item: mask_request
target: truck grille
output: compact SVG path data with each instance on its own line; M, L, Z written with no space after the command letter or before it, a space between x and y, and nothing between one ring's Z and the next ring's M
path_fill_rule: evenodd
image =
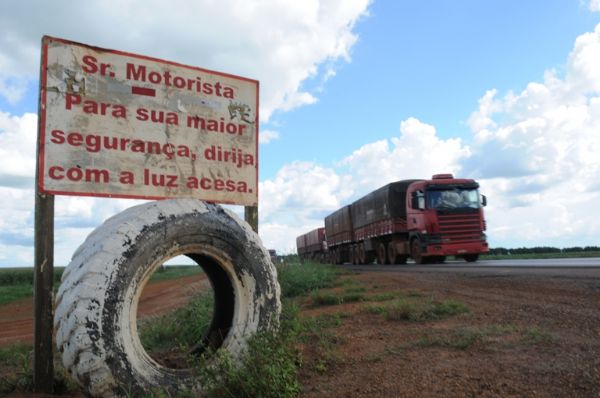
M438 218L442 243L454 243L477 242L481 241L481 224L479 212L474 212L472 213L450 214L438 214Z

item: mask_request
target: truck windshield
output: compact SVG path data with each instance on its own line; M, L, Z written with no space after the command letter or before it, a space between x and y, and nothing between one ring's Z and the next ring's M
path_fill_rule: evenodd
M480 208L480 196L478 190L472 188L468 189L456 188L452 189L436 190L427 190L426 201L427 199L427 208L434 209L463 208Z

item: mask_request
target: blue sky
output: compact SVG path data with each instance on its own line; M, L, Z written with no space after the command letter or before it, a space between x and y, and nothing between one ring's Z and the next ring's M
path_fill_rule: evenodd
M323 216L389 181L408 178L426 178L434 173L447 172L478 179L490 203L486 210L492 247L600 245L600 213L595 204L600 198L600 35L600 1L588 1L328 1L284 2L270 1L175 2L134 1L122 2L5 1L0 6L0 266L28 266L33 262L33 184L40 40L44 34L255 78L261 81L260 210L260 233L265 246L287 253L294 249L295 236L321 225ZM70 197L57 197L56 263L65 265L85 236L108 217L139 201Z
M284 138L264 148L262 155L276 161L263 166L264 176L269 177L290 158L285 145L292 145L301 158L326 164L344 157L363 144L388 137L398 129L399 122L411 116L436 126L440 137L468 137L469 131L466 121L485 91L495 87L502 93L511 90L520 91L528 82L541 80L546 69L555 68L561 71L577 35L593 30L600 18L576 1L525 2L521 1L473 1L456 2L430 1L382 1L371 4L368 16L361 19L354 30L359 37L351 52L351 63L340 63L336 76L325 83L317 105L301 107L289 112L275 114L274 121L281 123L280 131L286 133ZM320 77L304 82L306 87L320 86ZM327 151L318 149L318 145L327 146Z

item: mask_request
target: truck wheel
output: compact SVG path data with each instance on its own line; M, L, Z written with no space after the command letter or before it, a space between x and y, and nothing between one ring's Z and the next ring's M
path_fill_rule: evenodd
M417 239L413 239L411 243L411 255L416 264L422 264L424 263L424 259L422 255L422 252L419 240Z
M137 331L137 308L140 295L153 272L167 260L179 255L186 255L203 268L213 286L214 302L213 318L209 330L194 352L198 353L208 348L221 348L227 350L234 358L241 353L250 334L277 326L281 306L280 291L275 268L256 234L232 213L218 206L191 199L151 202L128 209L108 220L89 235L85 242L78 248L64 273L58 294L54 322L56 330L56 343L65 367L76 381L92 396L111 397L127 394L141 395L150 390L159 388L170 395L182 390L199 391L203 388L191 369L175 369L164 367L151 358L142 346Z
M379 265L388 264L387 259L387 253L386 248L384 243L379 243L377 246L377 260Z
M479 256L479 254L467 254L462 257L468 262L475 262L478 260Z
M388 249L387 253L389 261L392 264L403 264L401 261L400 255L399 257L395 244L391 241L388 245ZM404 259L404 264L406 261L406 259Z
M364 243L359 243L357 246L357 250L358 254L357 255L358 259L358 263L362 265L366 264L366 255L365 250Z

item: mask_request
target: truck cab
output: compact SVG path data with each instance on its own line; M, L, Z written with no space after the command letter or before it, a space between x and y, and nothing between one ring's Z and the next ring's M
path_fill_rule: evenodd
M455 179L452 174L436 174L429 180L422 180L412 183L408 189L406 197L407 215L407 228L409 235L409 248L411 256L417 263L438 262L443 262L446 256L450 255L462 258L469 262L476 261L481 253L489 252L487 240L485 233L486 226L483 212L483 208L486 204L486 197L479 194L479 185L476 181L469 179Z

